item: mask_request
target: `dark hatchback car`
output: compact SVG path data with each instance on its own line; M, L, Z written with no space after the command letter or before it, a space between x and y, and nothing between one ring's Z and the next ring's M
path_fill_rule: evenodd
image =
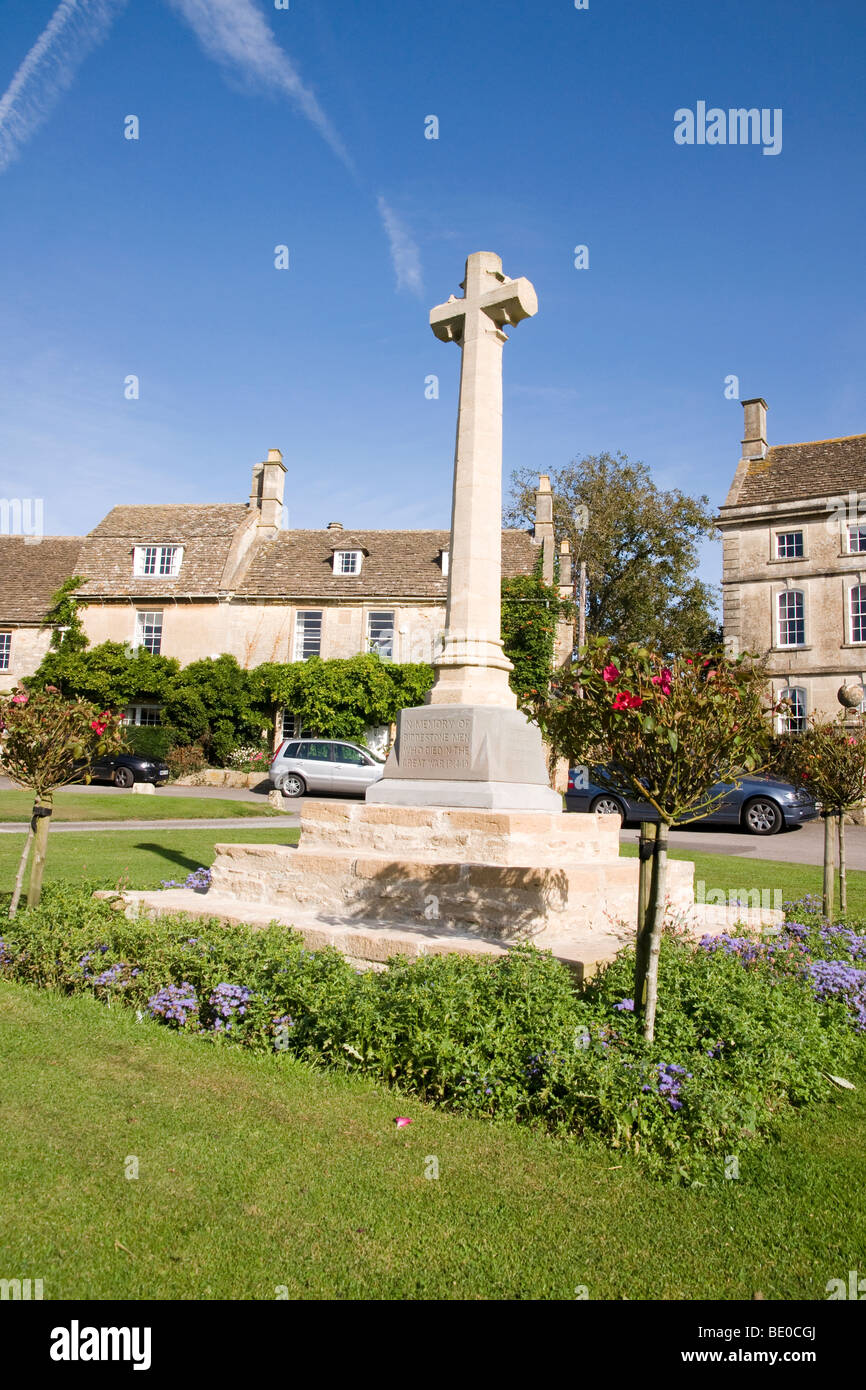
M711 796L722 795L711 812L701 819L686 823L696 826L713 826L740 829L756 835L770 835L794 828L817 817L819 813L817 803L808 792L789 783L770 777L745 774L734 783L718 783L712 788ZM605 768L572 769L569 774L566 809L570 811L590 811L619 814L624 824L658 819L656 811L633 794L626 795L612 788Z
M120 753L94 759L90 766L91 779L95 782L109 781L122 788L131 788L135 782L152 783L157 786L165 785L169 777L169 768L163 761L131 753Z

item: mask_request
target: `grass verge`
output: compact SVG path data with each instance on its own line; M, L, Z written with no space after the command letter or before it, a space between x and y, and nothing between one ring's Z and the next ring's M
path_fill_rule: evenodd
M90 883L107 888L122 886L138 889L158 888L162 880L177 880L200 866L210 867L215 857L214 845L218 843L262 843L291 844L297 842L299 831L283 823L283 827L215 830L196 829L156 830L148 837L145 829L105 831L94 834L67 832L50 837L45 876L46 882ZM0 837L0 895L10 896L24 839L23 834L5 834Z
M0 1043L4 1058L5 1141L0 1151L0 1182L16 1200L7 1203L2 1239L4 1277L43 1278L46 1299L271 1299L282 1285L293 1299L572 1299L581 1284L592 1299L748 1299L758 1290L768 1299L825 1299L826 1283L862 1263L866 1222L861 1196L866 1175L866 1079L816 1112L785 1122L781 1143L750 1154L737 1179L712 1189L678 1189L651 1181L628 1158L612 1162L608 1152L520 1129L432 1110L360 1078L320 1073L288 1057L249 1054L178 1034L83 996L66 997L6 983L0 985ZM397 1114L409 1115L414 1124L396 1131ZM138 1178L126 1178L132 1157L138 1160ZM426 1178L435 1157L439 1179Z
M219 819L235 817L269 817L281 815L263 799L263 804L219 798L161 796L158 789L152 796L128 795L115 792L86 792L65 788L56 792L54 818L58 822L210 818ZM33 803L33 793L23 790L0 790L0 822L23 822L29 820Z

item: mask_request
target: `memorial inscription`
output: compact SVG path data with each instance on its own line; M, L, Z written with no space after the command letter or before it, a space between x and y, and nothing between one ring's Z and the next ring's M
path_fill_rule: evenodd
M467 770L471 767L472 721L468 718L431 717L413 720L411 726L402 730L400 744L400 765L402 769L417 772L426 771Z

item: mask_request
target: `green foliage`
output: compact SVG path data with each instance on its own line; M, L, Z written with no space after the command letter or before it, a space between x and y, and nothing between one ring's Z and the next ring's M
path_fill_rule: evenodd
M259 684L262 700L290 711L300 718L303 728L314 736L362 741L368 726L386 725L394 721L401 709L421 704L433 681L433 670L429 665L382 662L377 654L364 654L347 659L324 660L314 656L305 661L286 664L271 663L258 667L253 674Z
M169 683L163 702L163 718L177 729L179 741L185 744L201 743L207 757L221 766L225 764L232 750L239 742L256 743L267 735L270 718L265 702L261 700L255 673L244 670L232 655L223 655L217 658L201 660L184 667Z
M574 605L560 599L557 587L544 583L539 573L531 575L522 575L502 580L502 636L505 655L513 662L514 669L509 678L511 686L522 705L526 698L548 689L553 667L557 622L574 619Z
M797 785L804 784L827 812L841 814L862 802L866 796L866 734L860 724L855 727L848 726L843 712L831 720L813 717L804 732L780 735L776 741L777 763L781 774Z
M622 644L641 641L665 653L717 645L721 639L715 614L716 591L697 579L701 542L716 535L714 516L706 496L693 498L676 489L665 492L657 487L646 464L631 461L622 453L583 457L551 473L556 543L568 538L575 566L585 560L588 578L587 631ZM533 523L538 472L526 468L513 473L510 505L505 509L506 524L525 527Z
M49 650L64 655L70 655L84 650L90 645L81 620L79 606L75 595L87 580L81 576L72 576L64 582L54 594L44 620L43 628L53 628Z
M49 652L34 675L26 683L30 690L44 689L47 685L55 685L67 696L78 696L115 711L123 711L131 704L140 702L160 704L180 670L179 660L159 655L154 656L141 646L133 652L125 643L105 642L86 650Z
M40 910L26 912L2 934L0 969L10 978L67 992L87 991L106 1001L125 1003L215 1044L234 1043L370 1076L429 1102L478 1116L506 1117L606 1143L639 1154L669 1176L693 1179L708 1172L711 1159L772 1134L784 1110L830 1096L827 1074L842 1076L862 1052L851 1014L836 1000L819 999L803 971L803 926L792 927L792 937L749 958L667 937L661 947L667 988L652 1045L640 1038L626 1000L634 965L627 951L580 991L563 965L528 946L496 958L435 957L391 961L384 972L357 972L334 950L311 952L289 928L273 924L265 930L181 918L131 922L104 903L65 888L48 888ZM849 963L866 950L866 938L850 932L833 937L834 956Z
M731 660L719 652L669 658L633 643L618 651L604 637L591 638L580 664L567 663L559 672L550 696L541 694L532 702L532 713L554 750L574 763L607 763L613 785L650 803L665 823L703 817L712 805L707 794L715 782L735 780L737 772L756 770L768 760L773 734L764 699L767 681L764 667L748 655Z
M178 731L170 726L143 726L127 725L124 730L126 744L129 750L137 755L158 760L166 760L178 739Z

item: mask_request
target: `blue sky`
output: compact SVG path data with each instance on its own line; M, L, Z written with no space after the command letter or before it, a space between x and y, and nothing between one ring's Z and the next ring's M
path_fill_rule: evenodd
M539 316L517 327L505 352L505 467L556 468L581 453L620 449L650 465L660 484L723 499L740 451L742 406L724 395L725 377L738 375L741 395L767 398L771 443L866 432L866 312L864 308L864 8L853 0L793 7L788 0L693 0L689 6L598 0L578 12L571 0L291 0L288 11L252 0L0 0L0 94L54 17L61 37L18 87L0 120L0 261L4 330L0 343L0 494L43 497L49 533L86 531L115 503L245 500L251 466L273 446L284 450L292 526L447 526L460 352L433 339L428 309L457 292L467 253L496 250L510 276L528 275L539 293ZM673 112L703 100L710 106L783 109L783 151L770 157L754 146L677 146ZM704 577L718 579L718 547L706 547ZM123 139L126 115L140 117L140 140ZM124 400L124 378L140 377L140 399ZM575 245L589 246L589 270L574 269ZM425 377L440 376L440 399L425 400ZM290 269L273 268L277 244L289 246ZM424 139L426 116L439 116L440 139Z

